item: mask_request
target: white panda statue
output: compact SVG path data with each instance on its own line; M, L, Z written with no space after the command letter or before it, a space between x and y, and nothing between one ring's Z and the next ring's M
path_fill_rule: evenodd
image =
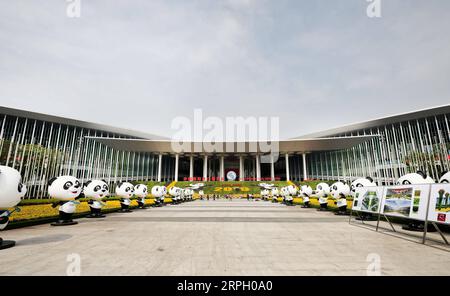
M315 193L319 199L319 206L320 204L319 210L322 211L327 210L328 208L328 196L330 193L330 186L326 183L320 183L316 185L316 188Z
M337 205L338 209L335 214L338 215L346 215L347 213L347 201L346 197L350 194L350 187L346 184L342 182L336 182L331 185L330 190L331 195L332 195L335 200L335 204Z
M49 196L54 199L58 199L60 201L58 203L54 203L53 207L59 206L59 218L57 222L51 223L52 226L58 226L73 225L78 223L72 220L72 217L76 210L76 208L79 203L76 199L78 199L80 195L82 190L82 186L80 182L76 177L72 176L64 175L66 176L61 176L50 179L48 183L49 184L48 191Z
M308 185L302 185L299 192L303 200L303 208L309 208L310 206L310 198L313 193L313 189Z
M439 181L439 183L450 183L450 172L447 172L443 174Z
M163 188L161 188L163 195L161 198L161 202L163 203L164 206L164 200L166 196L168 193L166 186L160 186Z
M377 186L377 185L370 176L365 178L360 178L355 180L351 183L350 190L353 197L355 197L354 195L357 188L362 187L372 187Z
M432 184L436 182L432 179L432 178L428 176L422 171L418 171L415 173L410 173L405 175L401 177L397 180L396 185L411 185L428 184ZM401 227L405 230L412 231L424 231L424 222L418 221L411 221ZM435 230L431 228L430 230Z
M189 188L185 188L181 190L182 194L181 195L183 201L185 202L190 200L190 192Z
M278 202L278 198L280 194L279 191L279 189L275 187L273 188L272 188L271 192L272 198L272 202Z
M268 200L269 192L269 190L268 189L264 189L260 191L262 192L260 193L262 200Z
M166 193L165 187L163 186L156 185L152 187L151 192L151 193L155 200L155 206L162 206L164 202L164 197Z
M116 196L120 198L121 210L119 211L123 213L132 212L129 208L131 203L131 198L133 197L134 193L134 187L131 183L127 182L122 182L117 185L117 186L115 190Z
M186 189L184 188L180 188L180 200L181 202L185 202L186 200Z
M286 205L293 206L294 204L294 197L297 193L298 190L297 190L296 186L292 185L288 185L285 190L286 192L285 199Z
M101 213L101 209L106 205L101 201L109 195L109 187L105 180L90 180L84 184L83 189L83 193L85 197L89 199L88 203L91 211L90 215L86 216L89 218L102 218L106 216Z
M280 191L280 195L282 199L282 203L284 204L286 203L286 199L287 191L286 187L281 187L279 193Z
M146 198L148 194L148 189L147 185L143 184L138 184L134 186L134 194L137 198L138 208L144 209L146 206L145 207L146 202Z
M410 173L405 175L401 177L397 180L396 185L425 184L432 184L436 182L430 177L428 176L423 172L421 171L417 171L416 173Z
M174 186L169 189L169 195L172 196L172 200L174 204L176 204L180 203L180 188Z
M25 196L27 188L22 182L20 173L16 170L10 167L4 166L0 166L0 230L3 230L8 224L10 215L15 211L21 211L17 206L20 202L21 198ZM0 249L4 249L12 247L16 244L14 241L0 239ZM8 210L8 208L12 208L15 207L15 209L11 211Z

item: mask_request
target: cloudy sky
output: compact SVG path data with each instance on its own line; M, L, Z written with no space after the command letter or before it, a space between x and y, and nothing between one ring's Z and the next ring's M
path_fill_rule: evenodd
M291 137L377 117L450 103L450 0L382 0L382 18L368 18L366 14L367 0L271 0L198 0L194 1L180 0L81 0L81 18L68 18L66 12L68 2L64 0L0 0L0 105L118 126L164 135L172 135L171 122L175 116L193 117L193 108L201 108L205 116L280 116L281 137Z

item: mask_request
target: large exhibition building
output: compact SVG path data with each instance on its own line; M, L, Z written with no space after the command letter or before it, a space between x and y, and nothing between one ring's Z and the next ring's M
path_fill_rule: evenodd
M149 134L92 123L4 107L0 107L0 164L13 167L20 171L28 188L27 197L42 198L46 196L47 180L57 175L67 174L76 176L83 182L93 178L102 178L112 184L122 181L157 181L166 182L176 180L230 180L229 175L241 180L287 180L298 181L313 179L351 181L359 177L371 176L379 185L392 183L405 173L423 170L437 180L443 172L450 170L450 131L449 127L450 105L372 120L286 140L279 140L276 157L266 151L249 149L251 143L231 143L236 146L242 144L243 150L204 151L193 148L185 151L174 151L171 139ZM193 147L197 143L188 143Z

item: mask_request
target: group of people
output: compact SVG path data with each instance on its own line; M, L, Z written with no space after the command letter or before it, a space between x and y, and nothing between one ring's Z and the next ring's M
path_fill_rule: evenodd
M209 194L199 193L199 196L200 200L216 200L224 198L231 201L233 199L232 195L228 194L222 195L222 196L218 194Z

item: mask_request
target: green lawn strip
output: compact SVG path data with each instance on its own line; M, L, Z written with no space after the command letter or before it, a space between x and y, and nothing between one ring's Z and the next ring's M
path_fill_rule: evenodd
M182 188L188 187L192 184L202 183L206 185L202 189L205 194L216 194L220 195L231 194L259 194L261 190L260 183L266 183L273 184L278 187L290 185L285 181L276 181L272 182L262 181L258 182L254 181L212 181L200 182L178 181L175 186ZM242 190L243 188L249 191Z

